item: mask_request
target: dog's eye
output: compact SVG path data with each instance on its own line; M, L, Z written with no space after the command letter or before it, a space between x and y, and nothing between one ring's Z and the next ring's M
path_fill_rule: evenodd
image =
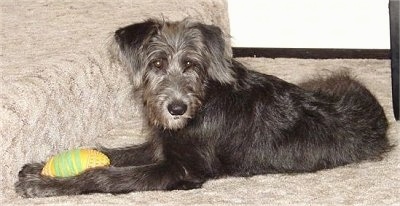
M164 61L162 59L158 59L156 60L155 60L152 62L153 66L159 69L165 68L164 67Z
M185 61L184 65L185 65L186 68L191 67L193 66L193 62L189 61Z
M185 61L184 61L183 65L185 69L190 69L188 68L196 67L196 65L193 61L187 60Z

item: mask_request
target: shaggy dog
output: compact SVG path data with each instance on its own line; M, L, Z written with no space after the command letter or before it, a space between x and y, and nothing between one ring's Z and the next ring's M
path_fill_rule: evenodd
M344 74L339 74L324 78L316 79L297 86L275 77L249 70L229 56L222 32L218 27L187 20L176 22L166 22L155 20L148 20L142 23L133 24L115 31L115 39L119 61L132 71L135 93L143 108L143 113L151 131L147 142L140 145L117 149L98 148L109 156L112 166L92 169L77 176L66 178L54 178L39 175L44 163L26 164L19 173L19 181L15 184L17 193L26 197L72 195L97 192L106 193L126 193L134 191L187 189L198 188L207 180L224 176L248 176L273 173L297 173L312 172L367 160L378 160L391 148L386 135L388 124L383 110L375 98L363 85Z

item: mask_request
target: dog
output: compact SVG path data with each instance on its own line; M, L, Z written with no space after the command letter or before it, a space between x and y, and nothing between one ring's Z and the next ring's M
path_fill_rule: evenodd
M40 197L94 193L127 193L135 191L164 190L184 190L198 188L207 180L228 176L246 177L256 175L276 173L300 173L313 172L368 160L380 160L392 147L386 136L388 125L383 109L374 96L361 83L345 74L335 74L329 77L317 78L298 85L291 84L273 76L252 71L229 56L225 35L218 27L186 19L178 22L168 22L152 19L133 24L119 29L115 32L114 38L119 61L131 71L134 92L143 108L144 119L147 123L150 131L148 141L142 144L115 149L97 148L111 159L111 166L91 169L77 176L66 178L53 178L40 175L44 163L34 163L25 165L19 173L19 180L15 183L16 192L25 197Z

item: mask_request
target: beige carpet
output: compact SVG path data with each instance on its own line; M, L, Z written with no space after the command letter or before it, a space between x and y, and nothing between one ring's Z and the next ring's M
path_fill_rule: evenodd
M39 204L60 205L83 204L89 205L116 204L144 205L151 204L183 205L204 204L230 205L235 204L252 204L285 205L289 204L370 205L395 205L400 203L400 150L398 146L383 161L361 163L310 174L292 175L281 174L256 176L249 178L226 178L207 182L202 189L186 191L156 192L140 192L123 195L96 194L80 196L24 199L16 196L13 187L18 170L24 163L43 160L48 156L62 150L80 146L90 146L101 144L114 147L143 141L140 120L133 105L127 71L108 61L104 43L113 30L128 23L141 20L149 16L158 16L161 12L170 19L178 19L188 15L228 28L225 2L208 0L176 1L98 1L94 3L90 1L25 1L3 0L0 4L1 8L0 53L0 152L2 158L0 190L0 204ZM390 60L318 60L243 58L239 60L256 70L275 75L292 82L299 82L316 75L324 75L341 70L347 70L367 85L377 97L384 107L390 123L389 137L393 143L399 144L400 122L394 122L392 110L390 80Z

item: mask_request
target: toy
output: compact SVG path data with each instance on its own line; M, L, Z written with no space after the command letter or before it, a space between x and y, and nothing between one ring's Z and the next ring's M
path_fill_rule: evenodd
M109 158L104 154L96 150L90 149L73 149L75 150L66 151L51 157L45 165L43 169L41 174L46 176L55 177L69 177L77 175L85 171L90 168L110 166L110 162Z

